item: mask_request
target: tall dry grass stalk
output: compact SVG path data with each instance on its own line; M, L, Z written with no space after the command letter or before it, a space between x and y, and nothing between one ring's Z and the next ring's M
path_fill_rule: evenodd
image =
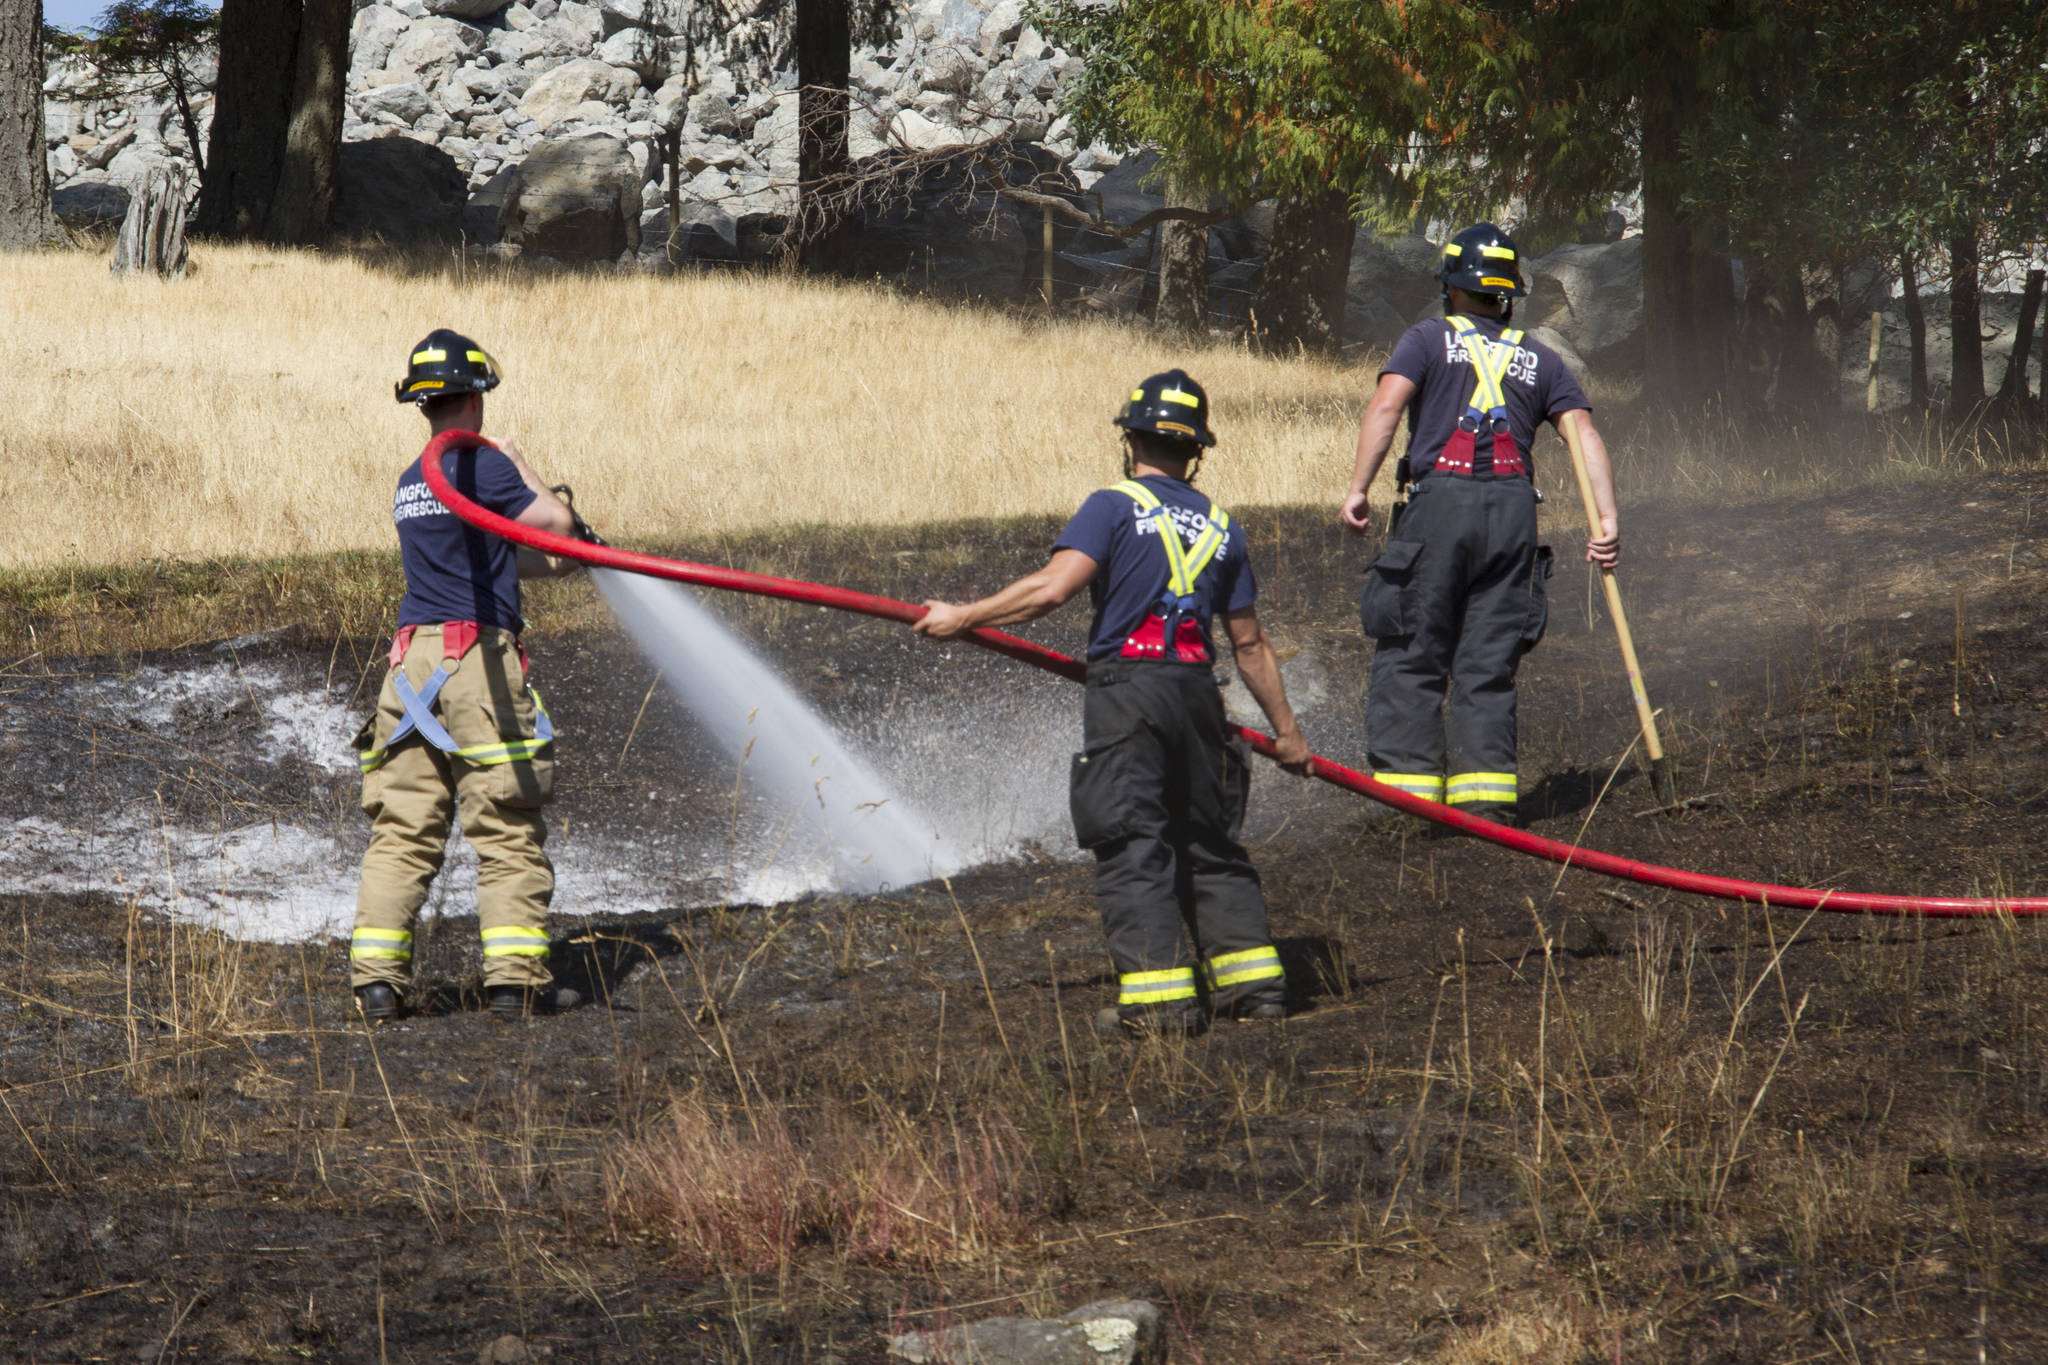
M66 251L0 259L0 318L17 359L0 379L8 419L0 438L17 518L35 531L0 546L0 566L389 547L391 486L425 439L420 417L391 398L409 346L434 327L450 326L478 338L503 364L507 380L487 403L487 432L516 438L543 476L575 485L582 508L613 538L661 539L807 522L894 523L1065 511L1119 469L1109 416L1137 378L1183 364L1210 389L1222 442L1201 477L1224 504L1332 503L1341 492L1370 371L1325 361L1265 359L1225 344L1190 348L1135 328L1092 322L1048 322L908 299L880 288L757 274L664 278L487 272L456 279L383 270L352 258L239 247L200 247L187 280L113 279L97 255Z
M821 1245L858 1263L932 1266L979 1259L1013 1244L1025 1229L1024 1163L1013 1154L1005 1117L921 1123L886 1114L880 1123L847 1115L827 1116L798 1135L782 1105L760 1101L744 1119L733 1119L695 1095L677 1099L665 1117L640 1136L617 1145L605 1164L606 1209L615 1227L654 1236L668 1244L679 1261L703 1272L785 1272L802 1246Z

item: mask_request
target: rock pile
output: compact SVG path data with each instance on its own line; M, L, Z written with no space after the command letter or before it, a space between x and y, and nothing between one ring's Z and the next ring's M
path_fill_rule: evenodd
M601 136L630 159L636 192L616 196L621 212L637 198L640 222L567 235L583 245L631 240L661 222L670 176L692 210L681 227L712 254L737 247L747 220L786 216L794 206L797 171L797 97L793 69L769 69L746 54L788 48L758 23L728 35L711 32L711 7L702 0L359 0L352 26L344 143L353 145L399 138L439 153L357 152L345 157L341 227L398 241L494 241L511 171L551 144ZM1104 147L1081 147L1053 107L1080 60L1049 46L1023 19L1022 0L911 0L890 43L854 53L850 144L856 160L972 147L1005 138L1029 144L1083 188L1119 160ZM85 101L96 74L71 59L53 65L45 90L53 184L104 184L131 191L168 162L192 163L191 150L169 99ZM531 171L523 181L522 225L552 191ZM197 102L202 139L210 120L211 96ZM211 68L193 71L197 86L211 85ZM464 212L480 194L489 212ZM597 153L568 155L579 166ZM559 248L562 234L540 234Z
M758 26L716 35L705 0L360 0L353 21L337 227L350 235L408 244L466 244L534 258L654 264L670 260L669 190L679 201L675 254L705 261L741 260L771 241L795 206L798 156L795 73L751 54L788 51L786 35ZM906 0L890 41L853 54L850 153L864 167L900 166L921 154L985 147L1013 179L1041 178L1127 222L1161 204L1150 155L1127 159L1078 141L1057 103L1082 64L1026 24L1022 0ZM1035 289L1045 270L1039 214L998 198L980 171L957 160L920 171L858 216L849 262L857 272L1006 297ZM182 118L167 95L93 100L97 75L69 58L52 65L45 89L50 162L60 215L75 228L119 222L130 194L156 173L193 162ZM1640 242L1609 221L1588 242L1564 246L1535 262L1523 323L1597 369L1627 366L1642 338ZM1429 274L1438 249L1424 236L1360 237L1350 263L1345 339L1382 347L1438 306ZM1126 241L1058 222L1052 270L1061 293L1112 311L1145 308L1156 287L1155 234ZM1263 206L1210 230L1211 318L1224 325L1242 322L1271 237L1271 208ZM210 56L193 64L193 87L204 92L215 76ZM212 97L201 93L193 108L204 139Z

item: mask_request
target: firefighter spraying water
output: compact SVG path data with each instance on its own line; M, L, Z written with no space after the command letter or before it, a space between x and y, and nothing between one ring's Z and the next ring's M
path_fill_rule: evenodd
M362 805L373 826L362 869L350 954L357 1008L372 1023L396 1018L411 1004L414 922L443 860L454 820L478 855L477 901L489 1008L508 1018L573 1006L577 996L552 984L543 921L555 887L542 812L553 791L553 724L528 683L519 578L555 572L543 558L461 522L436 497L416 460L399 478L392 507L407 583L376 713L357 739L363 778ZM477 431L483 422L484 395L501 383L497 365L476 341L439 329L413 348L397 401L418 405L433 432ZM579 522L509 444L477 444L459 453L453 479L467 496L529 528L561 535L575 530Z

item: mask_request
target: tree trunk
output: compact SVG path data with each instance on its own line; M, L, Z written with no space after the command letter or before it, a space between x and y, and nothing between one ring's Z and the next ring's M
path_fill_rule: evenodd
M1725 386L1729 346L1737 321L1731 261L1724 255L1699 251L1691 222L1680 200L1686 109L1698 99L1666 82L1645 90L1641 139L1645 332L1643 346L1645 391L1681 404L1695 404L1721 394ZM1681 72L1677 81L1691 80L1690 72Z
M1917 415L1926 412L1929 402L1929 383L1926 340L1926 326L1914 257L1911 250L1901 251L1901 286L1909 333L1909 410Z
M302 22L292 80L290 117L285 134L278 184L266 217L266 239L283 244L304 245L324 238L331 224L336 195L353 6L351 0L303 0Z
M174 53L160 70L170 90L191 150L193 163L199 182L203 186L206 172L205 155L206 149L201 138L191 100L187 74L181 61Z
M1300 349L1330 350L1340 343L1349 263L1355 232L1347 195L1336 189L1286 195L1278 203L1268 257L1257 284L1252 304L1254 328L1263 346L1280 351Z
M1690 314L1691 277L1687 264L1686 234L1669 164L1678 148L1675 120L1666 104L1644 111L1642 136L1644 391L1686 402L1694 398Z
M54 240L57 234L48 170L42 85L46 75L42 49L42 8L39 0L0 0L0 249L14 250L37 247Z
M809 268L834 272L844 269L847 249L845 187L849 166L848 129L851 34L850 0L796 0L795 37L799 91L798 127L800 196L799 223L801 260Z
M254 238L263 234L278 187L293 110L292 89L298 66L297 56L303 0L223 0L219 29L219 71L207 159L208 173L193 227L197 233L232 238Z
M1994 403L1994 410L2009 417L2021 414L2029 397L2026 374L2036 334L2037 321L2048 271L2036 267L2026 273L2012 355ZM2048 394L2048 366L2044 366L2043 392Z
M152 274L171 279L184 275L188 257L186 230L188 190L184 170L175 168L153 172L132 199L118 238L110 268L115 275Z
M1206 329L1208 283L1208 228L1170 219L1158 225L1158 293L1154 322L1161 331L1178 335L1199 334ZM1167 186L1166 201L1169 207L1207 209L1209 195L1190 190L1177 180Z
M1950 241L1950 309L1952 356L1950 387L1945 415L1952 421L1963 421L1975 416L1985 397L1979 272L1978 243L1974 232L1956 234Z

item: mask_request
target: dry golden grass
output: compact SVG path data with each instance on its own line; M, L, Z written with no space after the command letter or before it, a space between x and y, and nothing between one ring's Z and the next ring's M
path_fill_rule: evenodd
M1118 470L1110 414L1132 381L1173 364L1186 365L1213 393L1222 446L1202 477L1226 505L1333 501L1341 492L1369 372L1327 361L1267 359L1221 344L1191 351L1138 329L1090 322L1050 323L908 299L881 289L754 274L655 278L608 275L406 275L346 257L202 246L185 281L115 280L95 253L16 254L0 262L0 312L16 358L4 381L9 420L0 441L23 534L0 548L0 567L388 548L390 486L425 439L422 420L389 396L409 345L437 325L477 336L504 364L508 378L487 406L487 431L517 439L543 476L573 484L593 520L613 538L673 539L799 522L892 523L1063 511Z
M1203 485L1228 506L1334 505L1348 478L1355 432L1378 361L1267 357L1226 341L1179 343L1134 325L942 304L864 286L761 272L671 277L402 268L349 256L210 245L182 282L112 278L100 254L71 251L0 258L0 312L18 360L0 381L10 419L0 437L18 517L33 531L0 547L0 571L390 549L389 490L425 438L420 417L388 397L409 345L437 325L467 331L495 352L509 376L488 404L487 433L517 439L544 477L573 484L589 517L613 540L672 543L807 523L882 525L1062 512L1117 475L1119 452L1108 418L1134 380L1178 364L1209 387L1222 444L1202 470ZM1626 510L1648 498L1715 501L2038 458L2033 432L1950 431L1903 421L1765 436L1724 414L1678 414L1597 395ZM1582 519L1561 443L1546 435L1537 449L1547 532ZM1376 500L1390 493L1391 460Z

